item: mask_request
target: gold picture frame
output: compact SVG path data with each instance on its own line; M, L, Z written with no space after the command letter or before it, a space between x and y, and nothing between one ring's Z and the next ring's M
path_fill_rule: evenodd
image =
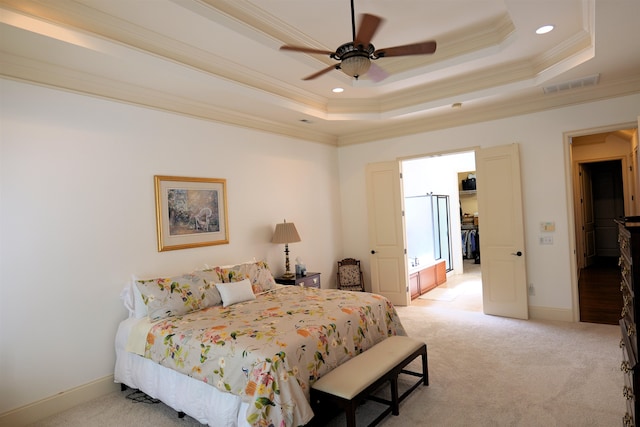
M229 244L226 186L226 180L217 178L197 178L154 175L158 252L223 244Z

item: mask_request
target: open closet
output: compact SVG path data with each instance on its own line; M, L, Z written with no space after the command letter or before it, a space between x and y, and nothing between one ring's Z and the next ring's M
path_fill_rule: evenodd
M480 250L479 241L480 237L476 185L475 171L458 172L460 211L461 236L462 244L462 257L466 260L474 260L475 264L480 264Z

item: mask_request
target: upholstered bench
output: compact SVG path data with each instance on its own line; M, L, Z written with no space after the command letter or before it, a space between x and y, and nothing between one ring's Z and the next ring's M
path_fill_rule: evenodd
M345 410L347 421L347 427L356 427L356 409L363 400L368 399L388 405L384 412L373 421L370 426L376 425L391 412L394 416L399 414L399 403L421 384L428 385L428 375L427 348L425 343L406 336L393 336L386 339L364 352L349 360L322 377L312 385L310 392L312 408L319 411L320 405L333 404ZM400 396L398 396L398 377L400 373L416 376L421 378ZM371 395L386 381L390 381L391 401ZM422 356L422 373L403 369L418 356Z

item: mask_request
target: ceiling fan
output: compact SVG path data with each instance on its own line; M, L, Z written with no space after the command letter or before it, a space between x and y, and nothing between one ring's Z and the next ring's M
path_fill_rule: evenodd
M433 54L436 49L436 41L429 41L381 49L376 50L371 41L384 18L369 14L363 14L357 34L355 25L354 2L351 0L352 42L345 43L338 47L335 52L298 46L284 45L279 49L314 54L326 54L331 58L341 62L330 66L302 79L305 80L312 80L334 69L342 70L346 74L356 79L368 72L371 66L371 60L387 57L428 54Z

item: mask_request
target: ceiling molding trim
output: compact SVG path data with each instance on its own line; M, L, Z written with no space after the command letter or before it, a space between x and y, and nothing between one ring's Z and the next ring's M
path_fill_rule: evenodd
M585 62L595 57L595 47L589 34L583 33L579 33L562 43L552 50L538 57L533 59L533 67L536 71L538 84L542 83L576 67Z
M275 79L268 79L258 71L246 68L239 64L214 55L209 52L144 29L81 4L60 1L43 3L42 10L38 9L39 16L32 16L29 10L38 6L39 1L27 0L2 0L14 8L15 12L25 14L31 18L44 22L40 16L43 16L50 20L49 24L61 26L66 31L73 31L84 37L88 35L99 38L106 43L116 43L111 49L120 49L119 44L176 64L202 72L262 93L267 93L288 102L292 100L301 104L303 110L310 108L320 111L325 111L327 99L291 85L283 85ZM64 9L64 14L53 8ZM69 4L76 5L73 7L64 7Z
M240 0L171 0L171 1L218 23L230 27L253 40L266 44L271 47L279 47L282 43L301 45L324 50L334 50L319 43L294 27L248 2ZM272 43L265 43L265 36L269 39Z
M542 94L535 97L515 98L498 106L463 109L454 113L450 112L426 118L419 118L409 121L401 121L395 125L378 128L372 127L368 132L360 132L339 137L338 145L342 146L365 143L459 126L527 114L612 98L640 93L640 76L637 77L600 85L596 88L582 89L551 95Z
M424 70L427 71L431 68L438 69L455 64L462 64L494 52L498 52L514 33L516 29L508 14L504 14L496 18L488 20L445 34L434 37L437 42L437 49L434 55L421 55L398 58L383 58L383 62L377 63L392 76L418 68L429 67Z
M335 146L337 142L337 136L294 125L286 125L224 108L207 105L157 91L94 76L55 66L47 66L47 78L42 78L41 64L29 60L6 62L4 54L0 61L1 75L6 78L66 91L83 95L90 96L197 118L240 127L268 132L309 141Z
M334 114L344 119L345 115L352 117L360 117L364 114L372 115L366 119L376 119L382 116L389 118L414 112L427 108L434 108L450 104L454 98L456 102L465 101L469 93L490 92L508 85L513 89L534 86L534 74L529 61L522 61L508 66L501 66L485 70L481 73L472 73L406 90L379 97L375 103L370 100L350 99L340 99L328 100L327 109L329 120ZM465 99L459 99L464 95ZM372 116L377 113L378 117Z

